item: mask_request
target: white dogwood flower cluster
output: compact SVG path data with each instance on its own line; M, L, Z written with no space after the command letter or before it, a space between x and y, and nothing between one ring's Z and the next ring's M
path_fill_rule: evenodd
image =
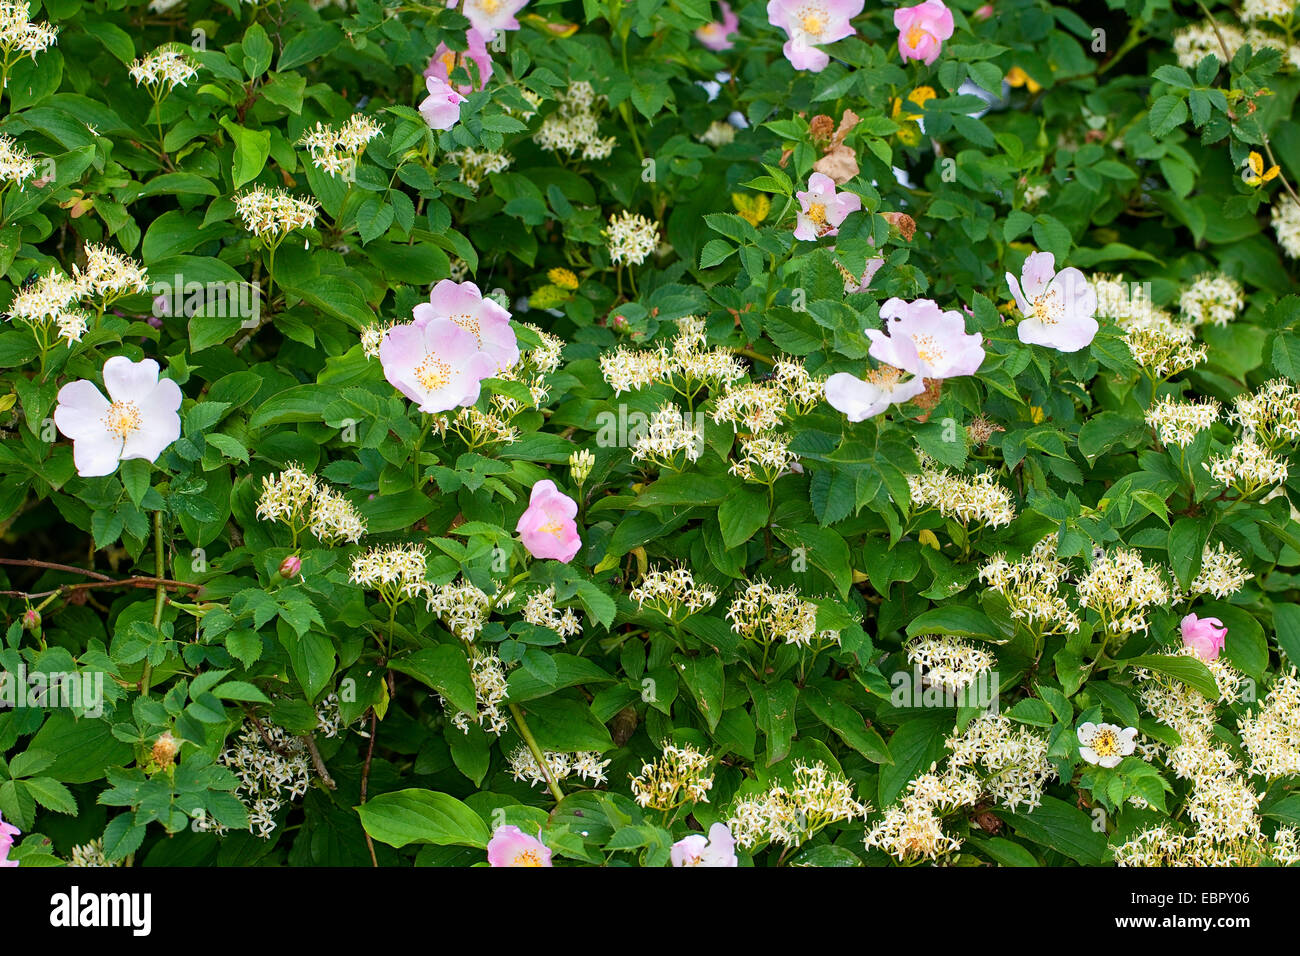
M1076 633L1080 624L1079 616L1069 605L1060 589L1071 574L1070 565L1057 557L1058 537L1054 532L1037 543L1025 557L1011 562L1000 552L982 566L978 576L989 588L1003 596L1007 602L1012 618L1041 634Z
M624 210L621 214L612 214L603 233L611 262L615 264L641 265L659 245L659 223L641 215Z
M1237 491L1243 496L1249 496L1269 487L1282 484L1287 480L1289 472L1288 462L1255 439L1251 433L1247 433L1224 454L1216 455L1209 460L1209 471L1216 481Z
M750 849L762 844L778 844L790 848L798 847L830 824L864 818L871 808L857 800L853 785L844 775L821 762L795 761L789 785L774 784L762 792L742 795L734 804L727 825L739 845Z
M1233 400L1233 408L1229 415L1230 420L1238 424L1245 433L1273 450L1284 444L1300 440L1300 388L1285 379L1279 378L1270 380L1252 392L1239 395Z
M303 741L275 723L264 719L259 721L246 720L237 737L219 756L218 763L234 773L240 782L234 794L248 809L250 830L263 839L270 838L277 827L276 815L285 804L300 799L306 794L312 775L309 753ZM225 833L226 827L207 818L195 821L196 829Z
M26 181L35 177L36 171L36 162L27 150L9 135L0 133L0 181L17 185L21 191Z
M1290 672L1281 676L1270 690L1258 712L1253 709L1240 719L1238 726L1244 747L1252 759L1250 772L1271 781L1300 774L1300 678L1293 667Z
M293 231L313 227L316 221L318 206L314 201L301 199L282 190L256 186L247 192L235 197L236 211L243 223L246 230L264 241L277 242Z
M748 585L734 598L726 615L733 632L746 639L765 644L781 641L798 646L808 647L816 640L839 639L835 632L818 632L816 621L817 608L815 604L805 600L795 588L777 589L765 580L760 579Z
M422 592L426 599L426 609L437 615L446 628L459 639L467 643L473 642L481 631L488 618L493 603L486 593L471 582L462 578L437 586L425 583Z
M937 466L929 457L922 457L920 472L906 475L914 511L935 508L946 518L953 518L966 527L973 525L994 528L1010 524L1017 516L1009 491L997 482L990 471L980 472L971 477L955 474L946 468Z
M1180 293L1179 308L1184 320L1195 326L1206 324L1225 326L1239 316L1245 305L1243 286L1235 279L1221 273L1209 273L1197 277L1192 284Z
M333 176L349 174L355 175L357 161L369 142L382 134L383 125L372 118L359 113L353 115L341 126L337 128L318 122L300 138L299 144L308 148L313 165Z
M531 786L546 785L548 781L545 769L549 769L552 779L560 783L573 775L594 787L607 783L606 768L612 763L610 759L601 760L597 752L564 753L552 751L543 751L546 768L541 767L527 746L521 744L508 757L512 777L517 781L527 782Z
M296 463L291 463L284 471L264 477L256 514L261 520L278 521L290 528L295 546L302 531L310 531L322 544L333 545L358 542L366 531L366 522L354 505L330 485L305 472Z
M470 670L476 698L476 713L467 714L454 708L444 699L444 708L452 725L467 734L471 721L488 733L499 736L508 729L507 703L508 697L508 677L505 665L495 652L475 646L470 652Z
M580 620L572 608L567 608L562 611L555 606L556 593L554 585L542 590L536 591L528 597L522 610L522 617L528 623L549 629L562 638L579 635L583 632Z
M708 803L708 794L713 786L713 777L709 772L713 757L689 744L678 746L664 742L660 758L652 762L643 762L640 773L631 779L631 790L634 798L641 807L669 812L687 803Z
M643 610L648 605L668 619L676 621L713 606L718 598L717 590L706 584L697 584L691 571L680 566L667 569L650 569L630 592L630 598Z
M179 85L183 87L198 74L198 69L189 56L185 48L178 45L169 45L156 49L145 57L134 60L129 67L129 74L138 86L145 85L164 95Z
M75 305L79 298L79 290L76 282L61 273L52 270L34 281L20 287L14 294L7 315L9 321L22 323L30 327L44 343L47 333L51 330L69 346L81 339L89 327L89 315Z
M1146 631L1149 625L1146 616L1147 609L1169 605L1174 592L1162 568L1145 566L1139 551L1120 548L1096 556L1088 570L1076 583L1076 592L1080 606L1096 611L1101 621L1101 628L1109 633L1128 634Z
M982 674L990 671L996 664L996 658L988 651L958 637L918 635L906 644L905 652L908 662L921 668L923 676L927 681L953 691L959 691L969 686Z
M1216 711L1219 704L1231 704L1239 699L1244 677L1223 659L1204 661L1215 679L1217 692L1213 701L1174 677L1146 669L1134 669L1141 705L1161 723L1177 732L1180 741L1177 745L1153 744L1154 755L1163 758L1176 777L1191 782L1183 812L1189 825L1186 829L1170 822L1143 829L1114 851L1117 864L1124 866L1253 866L1269 860L1287 865L1297 860L1295 833L1289 828L1279 828L1272 837L1264 833L1257 810L1262 798L1245 776L1240 763L1227 748L1218 733ZM1264 724L1252 722L1249 713L1240 733L1247 752L1263 741L1255 732ZM1176 657L1194 657L1195 651L1184 646L1171 654Z
M1220 404L1212 399L1201 401L1186 401L1164 396L1151 405L1145 415L1146 423L1155 430L1161 443L1166 446L1175 445L1184 448L1192 443L1200 432L1211 427L1218 419L1220 412Z
M617 144L617 137L601 137L599 132L600 114L606 100L605 96L596 94L591 84L585 81L575 81L565 91L557 95L558 108L546 116L537 132L533 136L533 141L542 149L549 152L560 152L587 160L607 159Z
M646 461L661 469L680 471L688 464L698 460L704 449L704 435L702 429L674 403L666 402L652 415L643 435L639 435L632 445L631 454L632 461Z

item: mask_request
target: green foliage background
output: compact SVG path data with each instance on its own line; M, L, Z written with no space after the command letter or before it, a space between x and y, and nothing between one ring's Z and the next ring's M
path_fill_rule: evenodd
M417 112L427 60L440 41L460 48L467 20L438 3L187 2L161 14L121 0L44 0L31 14L60 28L58 46L11 69L0 130L52 167L50 181L2 196L0 303L31 275L78 264L84 242L104 242L143 262L154 281L266 282L268 252L240 226L233 197L258 183L319 201L320 220L279 249L266 321L246 342L239 318L173 316L151 325L152 294L124 298L76 345L41 351L23 326L0 330L0 527L8 565L0 566L4 670L106 672L104 715L31 707L0 713L0 814L22 829L21 865L55 864L97 837L109 858L153 865L370 864L364 819L380 864L475 864L499 822L542 833L560 863L664 865L670 843L726 817L733 798L812 758L841 769L877 819L975 711L892 706L889 675L908 668L901 648L912 634L950 634L997 645L1003 711L1048 734L1059 776L1038 811L996 811L996 834L964 811L947 819L965 864L1101 865L1132 832L1177 812L1188 785L1164 772L1164 809L1125 802L1152 789L1140 768L1082 782L1075 727L1088 718L1161 731L1135 704L1131 666L1090 674L1092 627L1039 648L976 578L988 555L1024 552L1050 532L1080 568L1098 547L1127 546L1189 578L1208 539L1239 551L1255 578L1229 601L1194 605L1230 624L1226 659L1265 689L1300 656L1300 530L1285 495L1258 502L1226 493L1201 466L1236 436L1226 421L1198 437L1180 466L1142 422L1154 389L1109 321L1089 348L1067 356L1017 341L1003 276L1037 248L1087 272L1121 272L1175 311L1179 291L1203 271L1224 271L1244 283L1247 306L1237 322L1201 329L1209 360L1160 389L1225 402L1273 377L1300 378L1300 299L1267 217L1284 184L1247 185L1241 164L1268 143L1289 183L1300 179L1296 69L1270 49L1178 68L1168 38L1201 11L1161 0L1086 5L1002 0L981 20L972 1L953 4L958 29L934 67L899 63L891 9L871 1L823 73L794 72L760 2L740 2L741 42L714 54L691 35L719 12L705 0L532 2L452 130L432 132ZM706 317L710 345L742 349L757 380L778 354L798 356L815 375L862 371L881 302L892 295L966 309L989 354L978 375L947 382L930 413L911 406L854 426L823 403L791 424L803 471L777 480L772 499L729 472L733 429L707 422L705 455L682 475L648 469L595 440L604 413L654 410L670 393L661 387L615 397L597 361L611 347L671 341L678 317ZM434 691L453 702L474 696L465 648L418 605L403 607L389 656L385 610L347 579L351 548L304 547L298 583L277 576L289 536L254 516L262 477L296 462L345 491L370 524L362 549L388 540L427 544L433 581L463 575L492 593L498 544L525 567L513 530L533 482L547 476L579 497L566 462L582 447L597 457L583 497L582 550L569 566L533 561L517 589L548 585L583 617L584 635L567 641L504 612L480 636L512 664L509 694L546 750L602 752L609 783L591 791L571 780L565 801L511 778L505 757L521 740L454 729ZM400 322L453 267L509 297L516 315L567 341L546 405L517 419L518 442L475 451L436 436L414 451L421 418L364 354L357 335L376 320ZM47 427L58 389L117 355L154 357L185 392L183 436L152 467L133 461L108 478L77 478L70 445ZM320 700L346 686L343 735L315 740L330 776L283 810L271 839L251 835L220 753L249 715L310 736ZM723 616L734 589L760 576L802 591L843 644L814 662L783 646L763 673ZM862 170L847 186L865 201L833 242L795 243L788 201L820 154L809 121L852 109L861 119L848 138ZM978 535L909 502L918 448L958 472L989 470L1013 493L1018 520ZM670 821L633 803L627 782L668 738L697 745L716 760L711 800ZM620 142L607 160L557 158L530 138L569 82L584 80L606 99L600 132ZM683 563L724 597L675 633L639 610L627 594L646 567ZM313 168L298 139L318 121L341 124L359 105L384 125L349 183ZM85 576L29 564L52 561L122 578L155 574L157 514L165 576L203 589L172 588L156 628L151 587L60 591L43 608L40 634L22 628L23 611ZM829 827L794 853L759 846L743 863L889 864L886 854L863 849L861 820ZM167 41L189 45L201 73L159 107L127 75L128 64ZM632 275L611 266L600 230L624 208L660 221L665 247ZM1182 607L1164 607L1120 651L1124 660L1175 646ZM509 151L514 163L471 189L448 154L462 148ZM581 284L547 310L522 308L556 266L574 270ZM1260 783L1267 826L1300 821L1296 797ZM855 276L877 252L888 260L867 293L845 296L837 261ZM699 141L710 124L738 111L748 123L724 146ZM149 750L165 730L183 742L176 767L159 770ZM980 447L964 438L977 414L1001 427ZM915 111L894 104L922 84L938 94ZM772 206L757 224L737 214L761 194ZM192 827L203 815L232 827L221 837ZM1043 86L1003 88L1013 66ZM1113 810L1101 833L1080 803ZM910 215L915 236L891 227L883 212ZM701 85L727 70L714 100ZM1227 737L1242 707L1220 714Z

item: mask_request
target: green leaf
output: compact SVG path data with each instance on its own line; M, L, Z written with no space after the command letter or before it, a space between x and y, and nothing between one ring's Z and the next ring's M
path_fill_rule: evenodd
M1044 796L1040 805L1032 811L1018 812L999 810L993 811L1011 826L1017 835L1053 849L1086 866L1097 866L1105 862L1109 845L1104 833L1094 829L1092 818L1076 807L1052 796Z
M803 699L815 716L835 732L843 742L874 764L892 764L893 759L885 742L873 728L866 725L861 715L846 703L836 698L824 695L817 688L809 687L804 690Z
M404 657L395 658L388 663L391 668L415 678L439 693L462 713L473 714L477 712L477 702L468 659L461 648L447 643L431 648L422 649Z
M383 843L399 848L412 844L430 844L442 846L465 846L485 849L491 835L480 816L459 800L447 794L424 789L407 789L377 796L356 808L364 829L373 838Z
M1145 668L1176 678L1211 700L1218 700L1217 684L1212 674L1203 662L1192 657L1158 654L1151 654L1121 660L1116 662L1130 668Z
M250 130L236 124L228 117L222 117L218 122L229 133L235 146L234 159L232 174L232 187L237 189L256 178L263 169L270 154L270 132L265 130Z

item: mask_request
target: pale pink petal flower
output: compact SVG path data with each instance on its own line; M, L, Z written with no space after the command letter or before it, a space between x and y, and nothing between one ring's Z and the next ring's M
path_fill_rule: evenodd
M721 20L708 23L695 31L695 36L700 43L710 49L719 52L731 49L735 44L729 37L738 32L739 24L739 19L726 0L720 0Z
M513 825L503 825L496 828L487 846L487 859L491 867L552 867L552 852L540 839L540 829L537 838L529 836Z
M829 55L819 47L856 34L850 20L862 12L866 0L769 0L767 10L770 23L786 32L788 39L783 48L784 55L796 69L819 72L829 64Z
M859 294L867 291L875 275L884 264L886 260L882 257L873 257L867 260L863 274L859 280L845 279L845 294Z
M1025 259L1019 283L1011 273L1004 275L1010 291L1023 318L1017 328L1018 337L1023 343L1047 346L1063 352L1075 352L1091 344L1100 326L1094 316L1097 306L1096 290L1079 269L1071 267L1055 272L1054 255L1049 252L1034 252Z
M431 129L444 130L452 128L459 119L460 105L466 98L450 86L446 80L436 76L426 76L426 87L430 95L420 104L419 111Z
M1206 661L1212 661L1218 658L1226 642L1227 629L1219 618L1199 618L1194 614L1189 614L1181 620L1180 629L1184 646L1192 648L1199 658Z
M838 228L849 214L862 208L861 197L849 192L836 193L834 180L824 174L815 172L810 175L807 190L795 192L795 196L801 207L797 215L796 227L793 234L796 239L809 241L838 234Z
M486 46L486 37L478 30L472 27L466 33L468 50L460 52L451 50L445 43L439 45L423 74L426 78L433 77L450 84L452 71L458 67L464 69L473 82L456 84L454 88L460 93L464 94L483 89L493 73L493 63Z
M710 828L707 838L702 834L691 834L673 844L670 850L670 859L673 867L738 867L734 838L725 824L716 821Z
M951 12L941 0L926 0L918 5L894 10L894 25L899 30L898 47L903 60L919 60L928 65L932 64L939 56L943 42L954 34L954 22Z
M379 357L387 380L412 401L417 403L421 412L435 413L473 404L479 399L482 379L492 376L496 370L496 362L481 349L474 334L448 318L438 317L419 325L411 324L396 325L389 330L381 343Z
M873 341L869 353L873 358L911 373L919 378L940 379L975 374L985 358L981 335L966 333L964 316L958 311L942 311L933 300L919 299L909 303L897 298L891 298L881 306L880 315L889 329L888 335L879 330L869 329L864 333Z
M479 350L490 356L495 364L493 376L514 367L520 354L516 333L510 323L511 313L492 299L484 296L474 282L457 283L450 279L444 279L437 283L431 291L429 303L421 303L414 308L412 325L419 328L438 318L447 318L475 336Z
M8 855L20 831L17 827L4 822L0 814L0 868L15 868L19 866L19 862L15 860L9 860Z
M97 477L112 474L121 461L132 459L155 461L163 451L180 437L181 425L178 411L183 397L179 386L170 379L159 379L159 364L151 358L135 363L124 356L113 356L104 363L102 375L108 399L88 380L80 380L67 384L59 392L53 419L60 432L74 441L73 454L78 473L81 477Z
M903 380L900 369L887 365L868 371L865 381L847 373L835 373L828 378L825 385L825 393L828 403L846 416L850 422L859 422L884 412L891 404L902 404L925 391L925 383L921 377L916 376Z
M1064 352L1075 352L1088 346L1096 336L1099 326L1093 314L1097 311L1097 291L1082 273L1072 267L1056 272L1056 257L1048 252L1031 252L1024 261L1019 283L1010 272L1006 273L1006 282L1023 318L1014 333L1027 345L1041 345Z
M472 27L480 32L489 41L494 38L497 30L518 30L520 25L515 15L527 4L528 0L464 0L461 13L470 20ZM457 0L449 0L447 7L455 7Z
M582 547L576 524L577 504L573 499L559 491L552 480L544 479L533 485L528 506L521 516L516 527L525 547L534 558L557 560L567 564Z

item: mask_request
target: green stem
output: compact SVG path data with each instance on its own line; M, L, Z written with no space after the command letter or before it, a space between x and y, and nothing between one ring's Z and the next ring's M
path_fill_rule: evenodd
M537 743L528 726L521 711L515 703L509 703L508 707L518 730L527 747L546 779L548 789L557 803L563 800L565 795L555 779L542 751Z
M159 630L166 599L166 586L161 583L165 577L165 562L163 546L162 511L158 510L154 514L155 575L160 582L156 587L154 612L152 622L155 631ZM146 656L138 690L142 696L148 696L152 672L151 661Z

